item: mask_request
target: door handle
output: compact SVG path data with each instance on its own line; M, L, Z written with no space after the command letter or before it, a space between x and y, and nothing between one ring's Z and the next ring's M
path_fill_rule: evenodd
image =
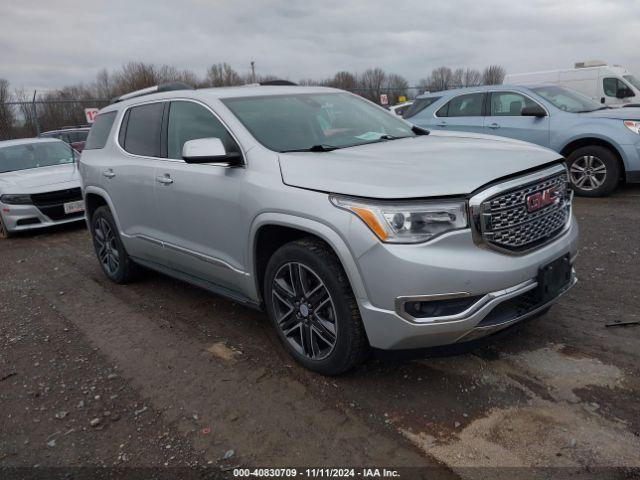
M500 125L494 122L487 126L492 129L496 129L500 128Z
M174 182L173 179L170 178L169 174L165 174L164 176L160 176L156 177L156 181L164 185L169 185L173 183Z
M447 125L447 123L445 122L440 122L436 124L436 126L441 127L446 127Z
M103 171L102 174L105 177L110 179L116 176L115 172L111 169L110 169Z

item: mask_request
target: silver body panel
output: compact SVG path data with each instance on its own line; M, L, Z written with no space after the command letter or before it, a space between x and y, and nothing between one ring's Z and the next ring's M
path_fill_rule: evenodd
M456 342L470 334L493 306L505 300L522 285L533 285L540 267L568 253L573 259L577 252L578 228L573 216L560 236L540 247L518 256L478 245L470 228L450 232L425 243L407 245L382 243L358 217L331 204L328 195L334 193L380 199L422 198L461 195L469 198L503 177L517 178L518 172L545 168L559 159L558 153L526 143L473 134L439 134L320 153L279 154L261 146L219 99L224 97L328 91L332 89L300 87L241 87L237 88L171 92L136 98L105 108L118 112L105 149L84 151L81 162L84 195L98 195L110 206L128 253L146 265L206 287L242 298L258 306L262 301L256 273L255 242L261 227L273 225L288 226L322 238L336 253L349 278L371 346L386 349L424 347ZM126 107L150 101L188 100L206 105L228 128L241 148L243 164L234 168L211 164L188 164L180 160L141 157L126 153L117 143L118 127ZM416 322L399 315L397 304L398 298L431 295L446 295L458 292L488 296L485 304L452 321ZM156 179L171 178L170 184ZM104 171L116 174L106 178Z

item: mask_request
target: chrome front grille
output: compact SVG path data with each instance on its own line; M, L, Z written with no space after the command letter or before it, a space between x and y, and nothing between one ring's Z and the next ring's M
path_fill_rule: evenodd
M495 186L473 198L470 203L477 239L493 248L515 252L524 252L547 243L562 233L570 220L572 192L568 189L568 178L564 166L557 166L545 171L530 175Z

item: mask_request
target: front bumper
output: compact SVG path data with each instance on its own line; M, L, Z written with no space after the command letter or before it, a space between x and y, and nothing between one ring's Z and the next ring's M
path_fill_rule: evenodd
M404 349L437 346L475 339L489 334L537 314L555 302L557 298L524 311L515 307L511 315L506 308L510 301L536 289L538 272L541 267L564 255L569 255L572 264L577 254L578 226L572 217L568 230L553 242L523 256L513 256L479 247L473 243L470 231L454 232L426 245L380 245L360 257L358 263L369 297L359 299L361 315L371 346L382 349ZM436 295L459 295L459 292L482 298L468 309L450 318L430 319L413 319L404 315L400 307L402 298ZM574 273L563 294L576 283L576 278ZM500 316L495 313L499 305L503 305Z
M84 212L66 216L63 218L53 219L46 215L35 205L19 205L7 204L0 202L0 214L6 228L9 232L16 232L46 227L80 221L84 221Z

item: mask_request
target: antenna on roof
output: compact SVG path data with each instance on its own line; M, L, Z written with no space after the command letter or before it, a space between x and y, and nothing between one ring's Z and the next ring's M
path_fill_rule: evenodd
M126 100L154 93L182 90L193 90L193 87L181 82L172 82L149 87L128 93L112 99L111 103L117 103Z

